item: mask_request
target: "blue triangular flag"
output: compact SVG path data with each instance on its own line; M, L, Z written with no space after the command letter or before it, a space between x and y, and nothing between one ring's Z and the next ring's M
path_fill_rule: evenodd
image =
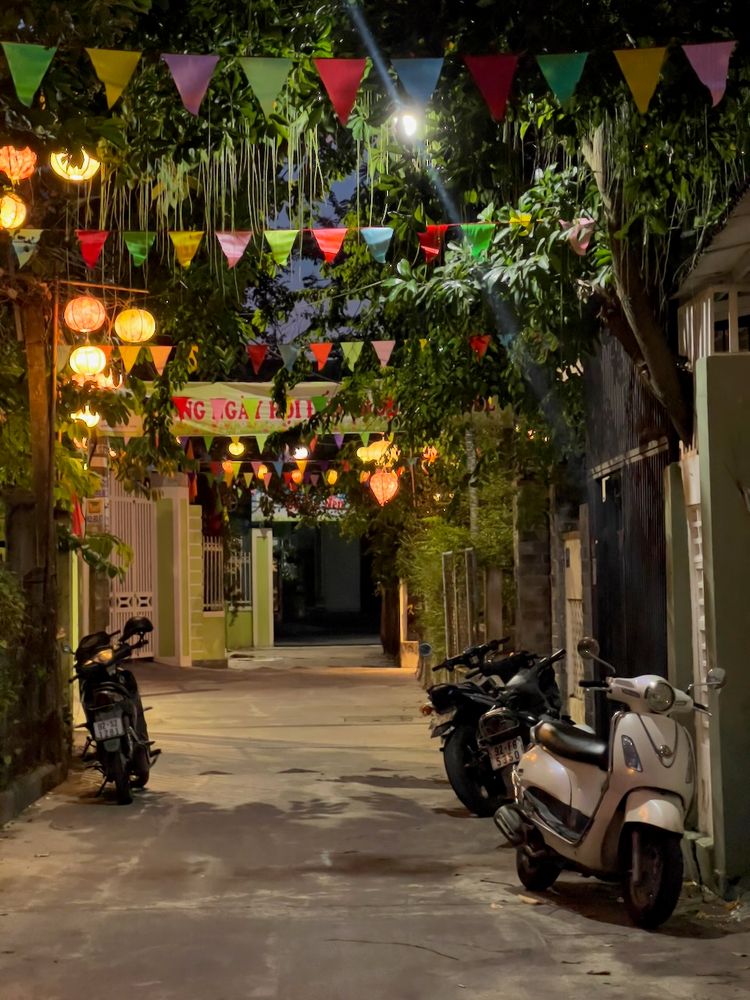
M390 227L365 227L360 230L362 236L369 249L372 256L376 262L385 263L385 259L393 234L393 229Z
M429 102L438 80L444 62L443 58L407 58L391 60L391 64L397 75L400 82L408 97L416 103L424 106Z
M283 473L284 465L284 460L273 461L272 464L274 469L276 473L277 477L281 478Z

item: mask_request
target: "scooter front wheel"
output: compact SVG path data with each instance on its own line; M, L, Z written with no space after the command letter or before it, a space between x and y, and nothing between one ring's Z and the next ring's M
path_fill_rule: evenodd
M111 777L115 785L117 802L121 805L131 804L133 800L130 784L128 770L123 754L119 750L113 754L111 765Z
M681 848L681 836L652 826L640 825L630 828L632 839L631 855L630 869L624 889L624 898L629 915L635 924L646 929L657 928L670 917L678 901L682 889L683 863Z

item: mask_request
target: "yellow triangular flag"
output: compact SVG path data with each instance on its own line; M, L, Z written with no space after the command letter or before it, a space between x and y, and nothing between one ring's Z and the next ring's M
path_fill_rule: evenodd
M305 470L308 463L307 459L302 460L297 460L296 464L300 472L304 475Z
M108 106L111 109L126 88L141 57L141 52L88 48L86 50L90 58L97 76L104 85L106 93Z
M232 463L233 474L235 479L239 477L242 464L241 460Z
M244 480L247 487L250 488L253 478L254 474L250 471L246 471L243 475Z
M188 358L187 366L189 373L196 373L198 366L198 345L192 345Z
M151 355L153 363L159 375L163 374L167 362L172 349L172 345L162 346L151 345L148 349Z
M640 49L614 50L614 54L619 64L624 77L632 93L636 106L642 114L646 113L658 83L667 50L664 46Z
M122 358L126 373L130 373L136 362L141 350L141 346L130 346L120 345L119 348L120 357Z
M204 231L175 231L169 233L174 246L177 259L180 264L183 268L189 267L199 247L204 235Z
M420 338L419 342L420 344L420 350L424 350L428 343L428 339L426 338Z

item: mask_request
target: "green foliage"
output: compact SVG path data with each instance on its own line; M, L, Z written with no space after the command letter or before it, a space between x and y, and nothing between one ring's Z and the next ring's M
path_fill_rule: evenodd
M133 549L117 537L108 532L90 533L81 538L73 533L67 525L61 523L58 527L58 547L60 551L79 553L87 564L96 572L103 573L112 578L124 578L133 557Z
M0 736L4 728L5 719L17 702L20 688L20 682L17 658L17 648L22 636L26 622L26 602L18 580L12 572L0 562L0 619L4 623L0 639ZM10 761L5 758L0 740L0 788L3 784L3 774Z

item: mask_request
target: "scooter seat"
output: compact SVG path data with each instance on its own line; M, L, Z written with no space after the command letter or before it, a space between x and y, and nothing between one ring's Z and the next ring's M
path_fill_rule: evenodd
M602 769L607 770L609 757L609 744L595 735L565 723L556 721L541 721L531 731L532 740L557 755L569 759L592 764Z

